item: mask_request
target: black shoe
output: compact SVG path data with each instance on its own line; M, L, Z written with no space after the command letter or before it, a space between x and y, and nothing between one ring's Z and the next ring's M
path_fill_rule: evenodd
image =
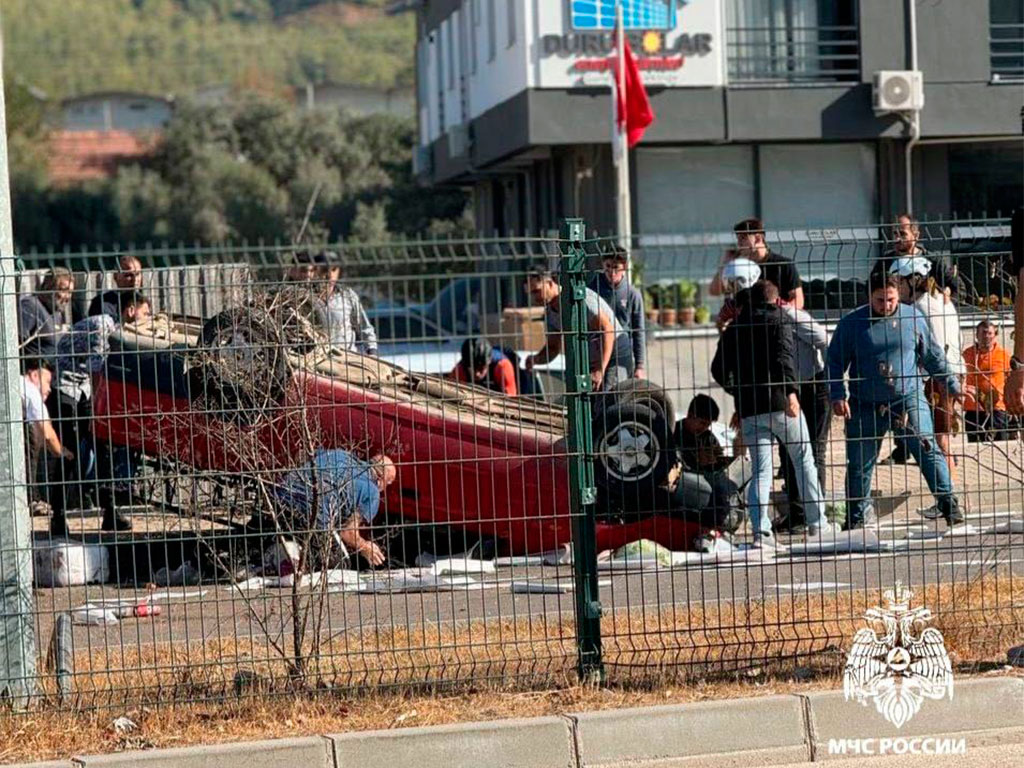
M70 534L66 521L65 516L61 514L54 513L50 523L50 535L53 537L68 538Z
M966 520L965 516L958 506L957 506L947 512L944 517L948 527L951 528L956 525L963 524Z
M106 511L103 517L101 528L102 531L110 532L119 531L128 531L132 529L132 524L130 520L122 515L114 512Z

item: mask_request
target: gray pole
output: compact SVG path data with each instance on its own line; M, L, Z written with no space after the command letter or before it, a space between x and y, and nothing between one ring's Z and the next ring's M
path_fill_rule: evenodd
M3 89L3 57L2 26L0 22L0 345L0 489L0 693L9 698L16 708L24 708L36 690L36 652L33 618L31 527L25 482L25 464L20 386L15 271L8 164L6 117Z

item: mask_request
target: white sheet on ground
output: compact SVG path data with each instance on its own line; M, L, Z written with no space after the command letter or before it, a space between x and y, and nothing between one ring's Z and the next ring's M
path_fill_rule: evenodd
M1001 534L1024 533L1024 519L1011 519L999 523L984 530L983 534L987 535L994 534Z
M573 581L566 580L557 582L547 581L515 581L511 582L510 587L511 592L519 594L564 594L574 590L575 586ZM597 587L610 586L611 580L598 580Z
M791 542L789 546L789 554L798 556L828 554L839 554L855 552L869 552L880 551L882 547L876 533L869 529L858 529L851 531L838 532L834 534L825 534L818 537L809 537L804 540Z
M454 573L465 574L469 573L484 574L493 574L495 570L495 563L470 557L466 555L461 555L439 558L429 553L422 553L415 559L415 565L422 568L430 568L437 576L446 573Z

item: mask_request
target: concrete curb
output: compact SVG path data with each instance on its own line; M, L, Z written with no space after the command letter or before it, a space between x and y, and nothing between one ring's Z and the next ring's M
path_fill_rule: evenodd
M22 768L129 768L189 768L212 765L222 768L269 768L284 765L306 768L354 768L377 764L388 768L477 768L483 764L499 768L597 768L625 763L662 768L697 766L712 768L830 760L829 740L935 737L965 739L968 749L1000 743L1024 743L1024 678L963 679L955 684L953 700L926 701L918 715L897 731L871 707L845 700L840 691L635 709L578 713L562 716L426 727L80 757L68 761L22 764Z

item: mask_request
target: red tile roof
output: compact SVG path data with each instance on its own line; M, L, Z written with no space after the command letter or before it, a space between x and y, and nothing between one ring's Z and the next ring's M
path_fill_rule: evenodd
M71 184L92 179L108 178L113 175L118 165L138 158L148 153L156 142L152 136L140 135L124 131L112 130L108 131L55 131L51 133L49 166L51 180L56 184Z

